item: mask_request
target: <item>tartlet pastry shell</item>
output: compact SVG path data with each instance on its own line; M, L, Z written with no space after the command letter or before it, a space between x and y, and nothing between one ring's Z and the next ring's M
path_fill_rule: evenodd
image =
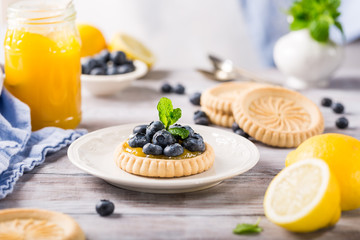
M258 87L250 89L242 93L236 100L233 105L233 112L235 120L243 130L255 139L271 146L282 147L296 147L308 138L322 133L324 129L324 119L318 107L310 100L301 94L291 90L280 87L270 86Z
M117 166L123 170L129 173L142 176L150 177L169 178L187 176L197 174L205 171L209 169L214 164L215 154L213 148L209 144L205 143L206 149L202 154L192 158L173 160L151 158L135 156L135 155L124 151L123 146L125 142L123 142L116 148L114 160Z
M221 111L209 108L205 106L201 108L202 109L210 119L211 123L221 126L226 127L231 127L234 122L235 121L233 116L231 112L231 114L225 113Z
M259 86L263 86L266 84L262 84L253 82L230 82L226 83L223 83L214 87L208 89L202 93L201 98L201 106L223 112L225 114L232 115L232 104L238 95L250 88Z
M27 234L31 233L31 235L34 239L63 240L85 240L85 236L82 230L75 220L69 216L63 213L39 209L15 208L11 209L0 210L0 239L23 239Z

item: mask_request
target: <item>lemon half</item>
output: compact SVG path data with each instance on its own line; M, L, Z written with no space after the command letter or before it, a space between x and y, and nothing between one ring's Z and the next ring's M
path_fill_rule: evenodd
M131 36L123 33L116 33L112 38L108 46L109 51L122 51L126 54L129 59L136 60L134 59L140 60L144 62L148 65L149 69L154 64L155 60L155 58L152 52L142 43Z
M266 192L264 200L264 208L266 217L274 223L291 231L298 232L310 232L322 228L333 225L339 220L341 214L340 205L340 192L337 180L331 172L327 164L323 161L319 159L307 159L292 165L284 169L272 180Z

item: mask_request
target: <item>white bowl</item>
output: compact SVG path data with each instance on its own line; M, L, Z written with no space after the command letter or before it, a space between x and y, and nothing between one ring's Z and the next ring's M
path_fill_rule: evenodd
M131 85L131 82L135 80L144 76L148 71L147 65L143 62L135 59L134 63L135 67L135 71L129 73L113 75L89 75L81 74L81 82L84 87L92 94L98 96L102 96L111 95L116 93L122 90Z

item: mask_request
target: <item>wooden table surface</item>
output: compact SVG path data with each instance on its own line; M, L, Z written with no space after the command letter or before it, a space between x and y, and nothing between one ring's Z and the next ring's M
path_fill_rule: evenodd
M360 239L360 209L344 212L340 220L335 227L308 234L293 234L269 222L264 215L262 204L265 191L272 178L284 167L285 156L292 150L268 147L260 143L255 143L261 154L259 163L251 170L243 174L227 180L212 188L198 192L179 194L152 194L131 191L115 187L98 178L84 172L72 165L66 155L67 148L48 156L45 163L22 177L18 182L13 193L0 201L0 209L20 207L41 208L59 211L69 214L77 220L90 240L106 239L248 239L249 236L234 235L232 231L237 223L254 223L261 216L260 226L265 230L261 233L250 237L256 239ZM194 71L154 71L144 79L136 81L131 87L112 97L95 98L83 90L83 120L80 126L91 131L106 127L135 122L147 123L157 118L156 104L162 95L159 90L162 83L167 82L174 84L181 82L186 86L187 94L203 90L218 83L205 79ZM316 89L304 91L304 94L317 103L326 96L342 102L346 108L346 115L351 123L347 130L337 130L334 123L339 116L327 108L321 108L325 120L326 132L337 132L347 134L360 139L360 71L341 71L328 89ZM183 111L182 123L192 123L193 112L199 108L190 104L187 95L167 94L176 107L181 107ZM109 199L115 203L115 213L109 217L100 217L95 210L95 205L101 199ZM281 80L277 72L269 72L266 76Z

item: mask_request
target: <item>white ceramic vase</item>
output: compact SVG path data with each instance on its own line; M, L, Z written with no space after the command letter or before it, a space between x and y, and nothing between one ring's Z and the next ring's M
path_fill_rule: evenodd
M330 41L327 43L320 43L314 40L310 35L309 30L303 30L293 31L280 38L276 43L274 47L274 61L279 70L287 76L287 79L285 85L288 87L299 90L314 87L324 87L328 85L330 77L341 64L343 57L343 51L342 47Z

